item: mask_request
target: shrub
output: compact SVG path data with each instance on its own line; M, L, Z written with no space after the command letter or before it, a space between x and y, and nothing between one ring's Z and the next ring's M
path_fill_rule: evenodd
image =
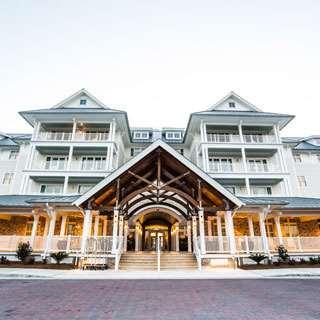
M0 260L0 264L9 264L9 260L4 256L1 256Z
M25 258L23 261L24 264L34 264L35 260L36 259L32 256L30 255L26 257Z
M289 259L288 262L289 265L295 265L296 263L295 259Z
M278 254L281 261L286 262L290 259L290 257L286 248L282 245L280 245L277 250L278 250Z
M18 245L17 252L16 250L16 255L19 260L23 262L25 261L26 257L30 256L32 252L32 249L29 242L23 243L24 242L20 242Z
M57 264L60 264L61 261L68 257L68 254L62 251L60 251L58 252L49 254L51 255L49 256L55 260Z
M259 253L254 253L256 254L252 254L249 256L249 260L250 259L254 261L259 265L263 260L267 258L268 257L263 254Z
M308 262L303 258L300 258L299 262L300 264L304 264Z
M309 263L313 265L318 264L318 258L310 257L309 259Z

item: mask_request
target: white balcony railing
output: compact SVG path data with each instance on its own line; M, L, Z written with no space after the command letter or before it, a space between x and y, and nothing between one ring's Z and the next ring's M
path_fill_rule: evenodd
M248 172L258 173L260 172L264 173L273 172L280 172L279 167L272 164L268 164L258 163L247 162L247 166Z
M254 144L266 144L275 143L276 141L276 137L272 135L268 135L252 134L243 134L243 138L245 143Z
M239 143L240 141L240 136L236 134L229 134L211 133L207 133L207 140L208 142L217 143Z
M243 167L240 163L234 162L217 162L208 160L208 168L209 172L218 173L238 172L244 172Z
M75 135L75 140L82 141L107 141L109 138L109 133L107 132L96 132L92 133L80 132L76 132Z
M320 237L281 237L283 238L275 237L269 237L268 239L270 252L271 251L272 251L276 252L278 247L282 244L288 251L289 252L311 252L320 253Z
M38 140L49 141L67 141L71 140L72 134L71 132L40 132L38 135Z

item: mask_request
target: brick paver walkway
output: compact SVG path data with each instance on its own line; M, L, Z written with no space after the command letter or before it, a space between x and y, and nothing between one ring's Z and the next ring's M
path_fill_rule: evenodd
M124 319L198 319L257 320L261 319L298 320L320 319L320 280L282 280L277 280L4 280L0 281L0 319L33 319Z

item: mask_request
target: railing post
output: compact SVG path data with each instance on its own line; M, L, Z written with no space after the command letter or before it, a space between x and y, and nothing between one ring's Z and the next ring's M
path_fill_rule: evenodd
M114 209L113 222L113 234L112 253L116 253L117 245L118 232L118 228L119 210L118 209Z
M67 237L66 254L67 253L71 252L70 251L71 240L71 236L70 233Z
M216 218L217 220L217 226L218 242L219 252L223 252L224 250L224 246L223 242L222 231L221 216L219 215L218 214Z
M297 236L297 240L298 248L300 252L303 252L303 250L300 236Z
M91 232L91 228L92 212L91 210L85 210L84 220L83 225L83 230L81 248L81 254L84 255L85 255L87 243L88 236L89 236Z
M245 249L247 254L250 254L249 245L248 241L248 237L246 236L244 236L245 245Z
M198 212L199 222L199 228L200 244L200 248L201 254L205 254L206 253L205 240L204 220L204 212L202 208L200 208Z
M268 242L265 225L265 212L263 211L261 212L259 212L259 220L260 232L262 240L264 252L270 257L270 254Z
M230 252L233 256L236 252L236 245L235 241L234 228L232 215L232 211L225 211L225 215L226 231L228 237L230 249Z
M193 251L195 252L196 249L195 248L197 240L197 220L196 216L192 216L192 228L193 244Z
M191 222L189 219L187 222L187 231L188 247L188 252L192 252L192 246L191 231Z

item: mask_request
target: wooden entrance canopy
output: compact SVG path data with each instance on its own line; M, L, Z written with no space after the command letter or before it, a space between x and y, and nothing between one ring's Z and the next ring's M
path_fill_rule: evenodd
M116 208L125 216L131 216L139 211L151 206L165 206L177 211L187 219L201 208L207 214L213 214L217 211L230 210L242 206L242 202L200 169L168 145L162 141L158 140L114 172L74 202L74 204L86 209L98 210L102 213L109 214Z

